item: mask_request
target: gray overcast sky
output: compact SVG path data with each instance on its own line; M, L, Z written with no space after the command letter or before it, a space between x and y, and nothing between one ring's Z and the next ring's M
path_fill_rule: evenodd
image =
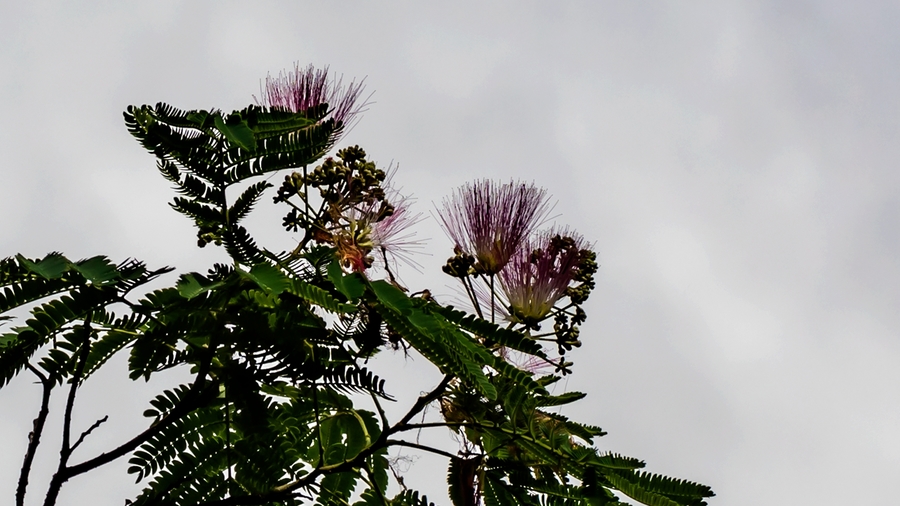
M127 135L120 112L128 105L164 101L183 108L240 108L251 102L262 77L301 62L327 66L348 78L365 76L374 103L345 142L361 144L377 161L399 163L398 181L427 210L453 187L477 177L533 179L556 197L558 218L595 242L602 267L569 387L591 394L565 413L606 428L601 448L646 459L650 470L712 485L717 505L891 504L900 470L900 170L900 65L900 3L887 2L717 1L702 2L454 2L449 7L433 2L1 2L0 22L0 257L20 252L35 257L59 249L74 259L99 254L194 270L221 258L215 251L195 249L191 224L168 208L171 192L148 154ZM148 389L122 383L119 369L88 392L76 422L85 426L109 411L113 418L84 448L84 456L111 446L139 421ZM39 394L23 375L0 393L0 496L10 499ZM121 462L93 477L79 477L64 489L64 504L119 504L134 488ZM438 268L451 251L449 243L431 219L421 224L421 236L432 238L425 274L404 276L412 286L452 295ZM424 459L409 472L434 495L444 490L443 471ZM413 382L397 375L395 390ZM48 477L47 459L37 481ZM274 242L291 238L272 232Z

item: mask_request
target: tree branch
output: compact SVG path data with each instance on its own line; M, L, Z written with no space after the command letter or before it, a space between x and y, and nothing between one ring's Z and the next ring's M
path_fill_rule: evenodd
M73 375L70 381L71 385L68 393L63 420L63 430L58 469L51 480L43 506L51 506L55 505L61 486L68 479L63 476L72 450L71 443L71 429L72 413L78 388L79 388L89 354L90 348L92 310L89 311L80 330L84 333L84 338L79 351L78 361Z
M423 409L429 404L435 400L443 393L447 386L454 377L453 375L447 374L437 386L431 391L419 397L408 413L402 419L385 432L392 433L400 431L413 418Z
M81 434L77 441L73 444L71 448L72 453L84 440L90 433L108 420L108 414L101 419L98 420L93 424L85 431Z
M38 377L42 385L42 400L38 415L33 422L33 430L29 435L29 441L19 478L16 493L16 506L23 506L31 469L36 452L39 445L44 426L49 412L49 402L54 382L29 363L26 367Z
M112 450L89 460L67 468L65 474L66 479L82 474L95 468L106 464L130 452L194 409L203 389L207 387L206 376L209 370L212 355L210 351L209 359L202 362L194 383L182 402L177 405L164 417L144 431L127 442Z
M420 429L442 427L446 428L471 426L474 427L480 427L470 422L429 422L427 423L408 424L393 431L394 433Z
M413 448L420 450L425 451L446 457L450 459L457 459L459 457L448 452L435 448L403 440L388 440L387 442L389 446L401 446Z
M192 411L197 405L203 391L208 385L206 378L210 368L214 347L206 352L207 359L202 361L195 380L182 402L177 405L164 417L130 440L109 452L102 453L98 456L73 466L66 466L68 458L73 448L69 448L68 453L63 460L62 455L59 469L52 480L43 506L54 506L61 486L65 482L74 477L106 464L129 453L173 423ZM91 428L83 436L87 435Z

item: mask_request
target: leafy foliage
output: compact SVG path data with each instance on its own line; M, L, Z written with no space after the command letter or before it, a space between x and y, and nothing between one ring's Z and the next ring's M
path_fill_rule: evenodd
M174 285L132 297L133 290L172 269L149 270L138 261L115 265L103 256L73 262L57 252L38 260L15 256L0 261L0 314L29 309L27 320L0 336L0 388L27 367L49 388L69 382L61 464L49 487L47 504L53 504L62 483L119 457L130 455L128 472L146 486L132 505L265 504L434 506L400 479L389 453L404 447L447 456L449 494L454 506L605 505L621 504L615 492L652 506L701 505L713 492L706 486L642 472L643 461L600 451L592 444L604 431L549 410L583 399L585 393L550 394L547 387L561 378L513 359L521 357L568 372L571 363L552 358L542 345L536 321L505 326L435 302L426 291L410 295L389 270L387 279L376 279L372 271L373 229L395 211L382 186L386 176L358 147L346 148L310 172L306 168L327 154L344 126L326 102L297 111L255 105L229 114L214 110L182 110L166 105L129 107L125 115L127 129L157 158L159 172L177 191L171 208L193 220L199 245L223 245L233 264L180 275ZM189 369L193 380L157 394L145 412L149 426L121 446L73 466L68 461L75 448L101 421L71 443L69 418L79 385L118 354L128 354L129 377L148 379L167 369ZM378 353L388 348L414 350L445 376L437 386L420 397L402 418L391 421L381 403L394 400L375 371ZM241 224L272 185L258 177L284 169L293 170L273 200L289 207L285 228L304 231L294 250L273 253L260 246ZM407 437L413 431L439 429L452 431L461 443L458 449L423 446ZM571 297L577 310L565 318L581 324L588 288ZM575 281L590 287L595 267L587 263ZM557 341L571 348L573 331ZM453 275L467 281L468 272L454 267ZM428 405L436 405L429 418L422 414Z

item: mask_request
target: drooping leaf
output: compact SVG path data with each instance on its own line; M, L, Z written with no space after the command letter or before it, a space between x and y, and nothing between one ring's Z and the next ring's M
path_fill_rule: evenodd
M344 274L338 261L333 261L327 266L328 278L334 285L336 289L350 301L356 300L364 293L365 285L361 277L358 273L354 273L347 275Z
M372 290L380 302L392 310L402 315L408 315L412 310L412 304L409 299L409 297L396 287L385 281L381 280L377 280L370 283Z
M223 285L225 281L212 281L198 273L187 273L180 277L176 286L179 294L186 299L191 299L215 289Z
M236 114L230 115L227 119L223 119L221 115L217 114L214 118L215 127L231 142L248 151L256 151L256 140L252 130L248 126L246 121Z
M482 460L478 457L469 459L457 458L451 459L448 468L447 479L449 496L454 506L476 506L477 502L475 477L476 479L477 469Z
M34 262L20 255L16 257L28 270L35 273L48 280L58 279L65 272L70 268L71 262L59 253L51 253L41 260Z
M264 261L264 257L256 243L245 228L239 225L234 225L222 233L222 237L227 253L236 261L245 265L253 265Z
M103 256L98 256L80 261L72 265L73 269L83 276L93 284L102 285L116 280L119 276L119 272L115 265Z
M286 290L290 284L288 277L276 267L268 263L258 263L251 268L248 272L238 268L238 273L243 276L251 280L268 292L275 295L279 294Z
M289 289L291 293L335 313L346 313L353 312L357 310L356 306L340 302L329 293L323 289L299 279L293 279Z

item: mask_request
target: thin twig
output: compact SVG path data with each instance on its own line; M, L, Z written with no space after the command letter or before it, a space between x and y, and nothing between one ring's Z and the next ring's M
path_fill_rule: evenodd
M73 444L71 448L72 453L84 440L90 433L108 420L108 414L101 419L98 420L93 424L85 431L81 434L77 441Z
M384 492L378 484L373 472L367 462L364 466L363 466L369 478L370 482L370 486L375 490L383 505L387 506L389 504L385 496Z
M386 248L381 245L380 249L384 262L385 267L384 267L389 277L391 284L392 284L403 291L407 293L408 289L399 284L396 279L390 268L388 259L386 255Z
M413 448L443 456L452 459L459 458L457 456L445 451L427 446L403 440L388 440L387 442L389 446L401 446Z
M467 294L472 302L474 308L479 318L484 319L474 288L472 285L471 278L467 276L461 279Z
M71 437L71 429L72 415L78 387L79 388L90 351L90 340L92 332L91 323L93 314L90 310L86 316L82 328L84 338L79 351L78 361L73 375L70 381L71 385L67 398L63 420L63 430L58 469L52 478L45 499L44 506L51 506L55 505L61 486L68 479L63 475L67 469L67 464L72 452Z
M489 274L490 287L491 297L491 322L495 324L495 299L496 297L494 289L494 274Z
M16 506L23 506L31 468L38 447L49 410L49 402L54 382L29 363L25 366L37 376L41 383L42 387L42 400L38 415L33 422L33 430L29 435L29 441L19 478L16 493Z
M196 378L190 389L181 402L169 411L167 415L136 436L112 450L101 454L93 458L75 465L63 468L53 479L58 481L56 494L58 494L58 487L67 480L113 461L129 453L193 410L204 389L210 385L205 381L210 368L212 358L215 352L215 346L211 346L209 350L205 350L208 359L201 361ZM55 502L45 502L45 506L52 506Z
M437 386L431 391L419 397L416 402L404 417L387 431L391 433L403 430L402 427L406 426L410 420L429 404L435 400L443 393L447 386L454 377L453 375L447 374Z

